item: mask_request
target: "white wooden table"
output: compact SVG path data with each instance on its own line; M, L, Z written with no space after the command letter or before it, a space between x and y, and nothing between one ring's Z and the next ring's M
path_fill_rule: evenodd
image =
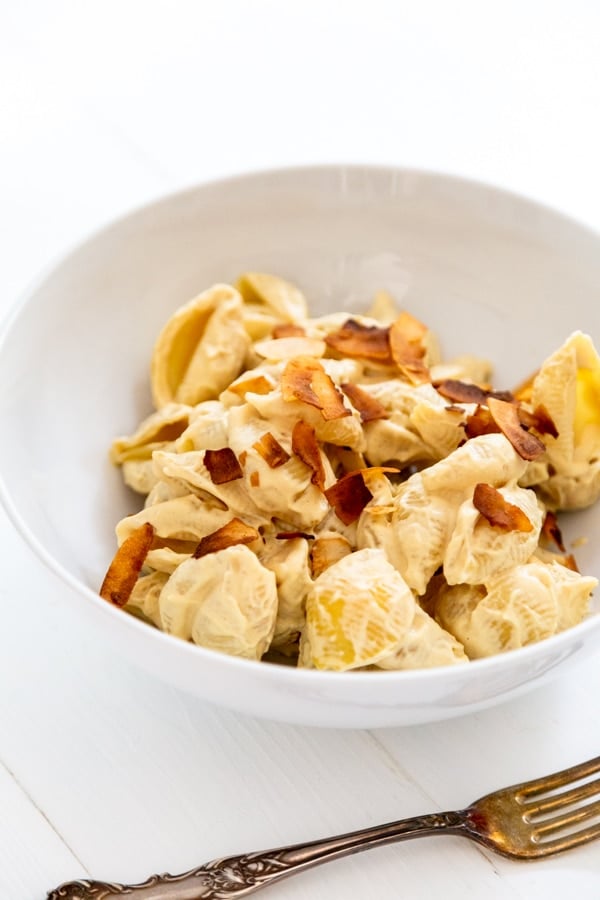
M2 314L40 269L93 229L133 206L195 181L246 169L315 161L370 161L418 166L469 175L526 193L600 228L600 65L599 60L600 8L592 2L519 3L289 2L90 2L3 0L0 9L0 308ZM0 590L0 899L42 900L47 890L65 879L89 875L114 880L138 881L154 871L181 871L212 857L308 839L418 813L461 806L488 790L583 760L600 753L600 655L535 694L474 716L424 727L360 732L314 730L246 719L179 693L139 671L73 624L60 598L64 588L43 568L0 513L2 574ZM373 851L267 889L273 899L499 898L596 900L600 895L600 843L535 865L511 863L454 839L431 839Z

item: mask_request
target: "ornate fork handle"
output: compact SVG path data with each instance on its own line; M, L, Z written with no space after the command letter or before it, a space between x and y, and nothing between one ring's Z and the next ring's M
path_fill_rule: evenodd
M381 826L350 833L329 839L214 860L180 875L153 875L143 883L132 885L83 880L65 883L48 894L48 900L103 900L114 897L130 897L134 900L226 900L246 896L271 883L322 863L370 848L405 839L442 832L457 834L464 831L467 821L465 812L446 812L401 820Z

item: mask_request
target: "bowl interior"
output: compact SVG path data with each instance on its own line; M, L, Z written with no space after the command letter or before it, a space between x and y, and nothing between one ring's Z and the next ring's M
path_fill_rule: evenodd
M30 292L5 329L0 351L1 419L0 467L6 495L23 528L61 567L95 592L115 549L114 526L120 517L139 508L140 500L122 486L119 473L108 463L107 450L114 435L130 432L150 409L148 367L153 341L174 308L216 281L230 281L245 269L271 271L298 283L306 293L312 312L366 309L375 290L386 287L400 303L438 333L445 356L471 352L494 360L497 387L509 388L523 379L576 328L600 337L600 238L564 217L526 201L485 186L432 174L361 167L327 167L256 174L203 186L166 199L120 220L81 245ZM576 551L581 570L600 577L600 511L593 509L564 518L566 536L590 539Z

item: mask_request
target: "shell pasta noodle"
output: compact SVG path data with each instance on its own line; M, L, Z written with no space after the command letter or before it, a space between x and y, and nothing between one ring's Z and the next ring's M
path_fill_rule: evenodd
M140 511L117 522L117 549L99 593L109 602L180 639L235 656L334 671L411 669L456 665L526 646L575 625L588 615L596 579L581 573L562 542L556 512L590 506L600 496L600 359L589 336L575 331L519 389L495 390L489 361L468 355L445 361L430 329L407 310L397 310L389 293L381 290L364 316L343 312L312 318L300 288L272 274L244 273L235 285L216 284L174 312L157 337L149 367L154 409L129 435L114 439L110 453L126 484L142 498Z

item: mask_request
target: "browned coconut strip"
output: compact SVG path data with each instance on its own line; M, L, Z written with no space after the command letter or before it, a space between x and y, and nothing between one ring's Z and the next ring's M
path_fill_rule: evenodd
M314 428L302 420L299 420L295 425L292 434L292 450L301 460L306 465L312 470L311 481L314 484L322 491L324 490L325 480L325 472L319 447Z
M237 518L233 518L230 522L213 532L203 537L198 544L194 552L193 557L197 559L202 557L208 554L222 550L232 546L242 544L247 545L258 539L260 536L258 531Z
M487 407L478 405L474 413L466 418L464 425L465 433L468 439L482 435L500 432L500 428L496 423Z
M515 398L510 391L497 391L487 387L454 379L444 379L435 385L438 393L456 403L476 403L480 405L485 405L489 397L495 398L508 402L515 402Z
M311 571L313 579L318 578L320 574L345 556L352 552L352 547L349 541L343 535L331 535L329 536L317 538L312 545L310 551L310 555Z
M253 444L253 447L267 463L272 468L276 468L284 464L290 459L290 455L279 443L270 432L266 432L258 441Z
M340 385L341 389L348 398L354 407L359 412L362 423L383 419L390 417L385 408L378 400L356 384L350 383L345 383Z
M299 356L290 360L286 365L281 378L281 387L283 399L287 401L299 400L319 409L325 420L334 420L351 414L351 410L345 407L342 396L318 360L312 357Z
M545 447L541 440L531 433L526 431L521 425L519 417L519 410L515 404L488 396L487 404L492 416L502 432L511 443L518 454L524 459L530 461L536 459L545 452Z
M324 492L328 501L342 522L347 525L351 524L358 519L364 508L373 496L365 484L362 471L358 470L345 475Z
M517 506L508 502L498 490L489 484L478 483L475 488L473 498L473 504L480 513L492 526L506 532L513 531L529 532L533 530L533 525L525 513Z
M555 438L560 435L552 418L543 404L538 404L533 412L529 412L523 408L519 406L519 418L522 425L528 428L534 428L540 435L548 434Z
M223 484L237 479L243 477L242 469L233 451L229 448L225 447L217 450L206 450L204 454L204 463L214 484Z
M372 361L386 365L393 365L389 339L389 328L372 325L364 325L353 319L348 319L341 328L326 335L325 342L329 347L344 356Z
M557 519L556 514L552 511L548 510L545 515L542 527L542 536L550 543L554 543L562 553L566 553L566 549L563 540L561 531Z
M454 379L446 379L435 386L439 394L456 403L475 403L481 406L487 402L488 392L477 385Z
M379 472L383 473L390 472L397 473L399 469L390 467L371 467L367 469L357 470L344 475L333 485L324 492L325 496L342 522L348 525L357 520L364 508L373 496L366 484L363 476L367 472Z
M100 596L117 607L124 607L132 592L154 539L155 529L150 523L144 523L132 532L119 547L108 569L100 589Z
M423 339L427 331L426 326L407 312L402 312L389 328L389 342L392 359L400 371L410 380L414 383L422 383L430 380L429 371L423 360L426 352Z
M579 569L575 558L573 554L569 554L564 556L562 562L563 565L571 570L579 573Z

